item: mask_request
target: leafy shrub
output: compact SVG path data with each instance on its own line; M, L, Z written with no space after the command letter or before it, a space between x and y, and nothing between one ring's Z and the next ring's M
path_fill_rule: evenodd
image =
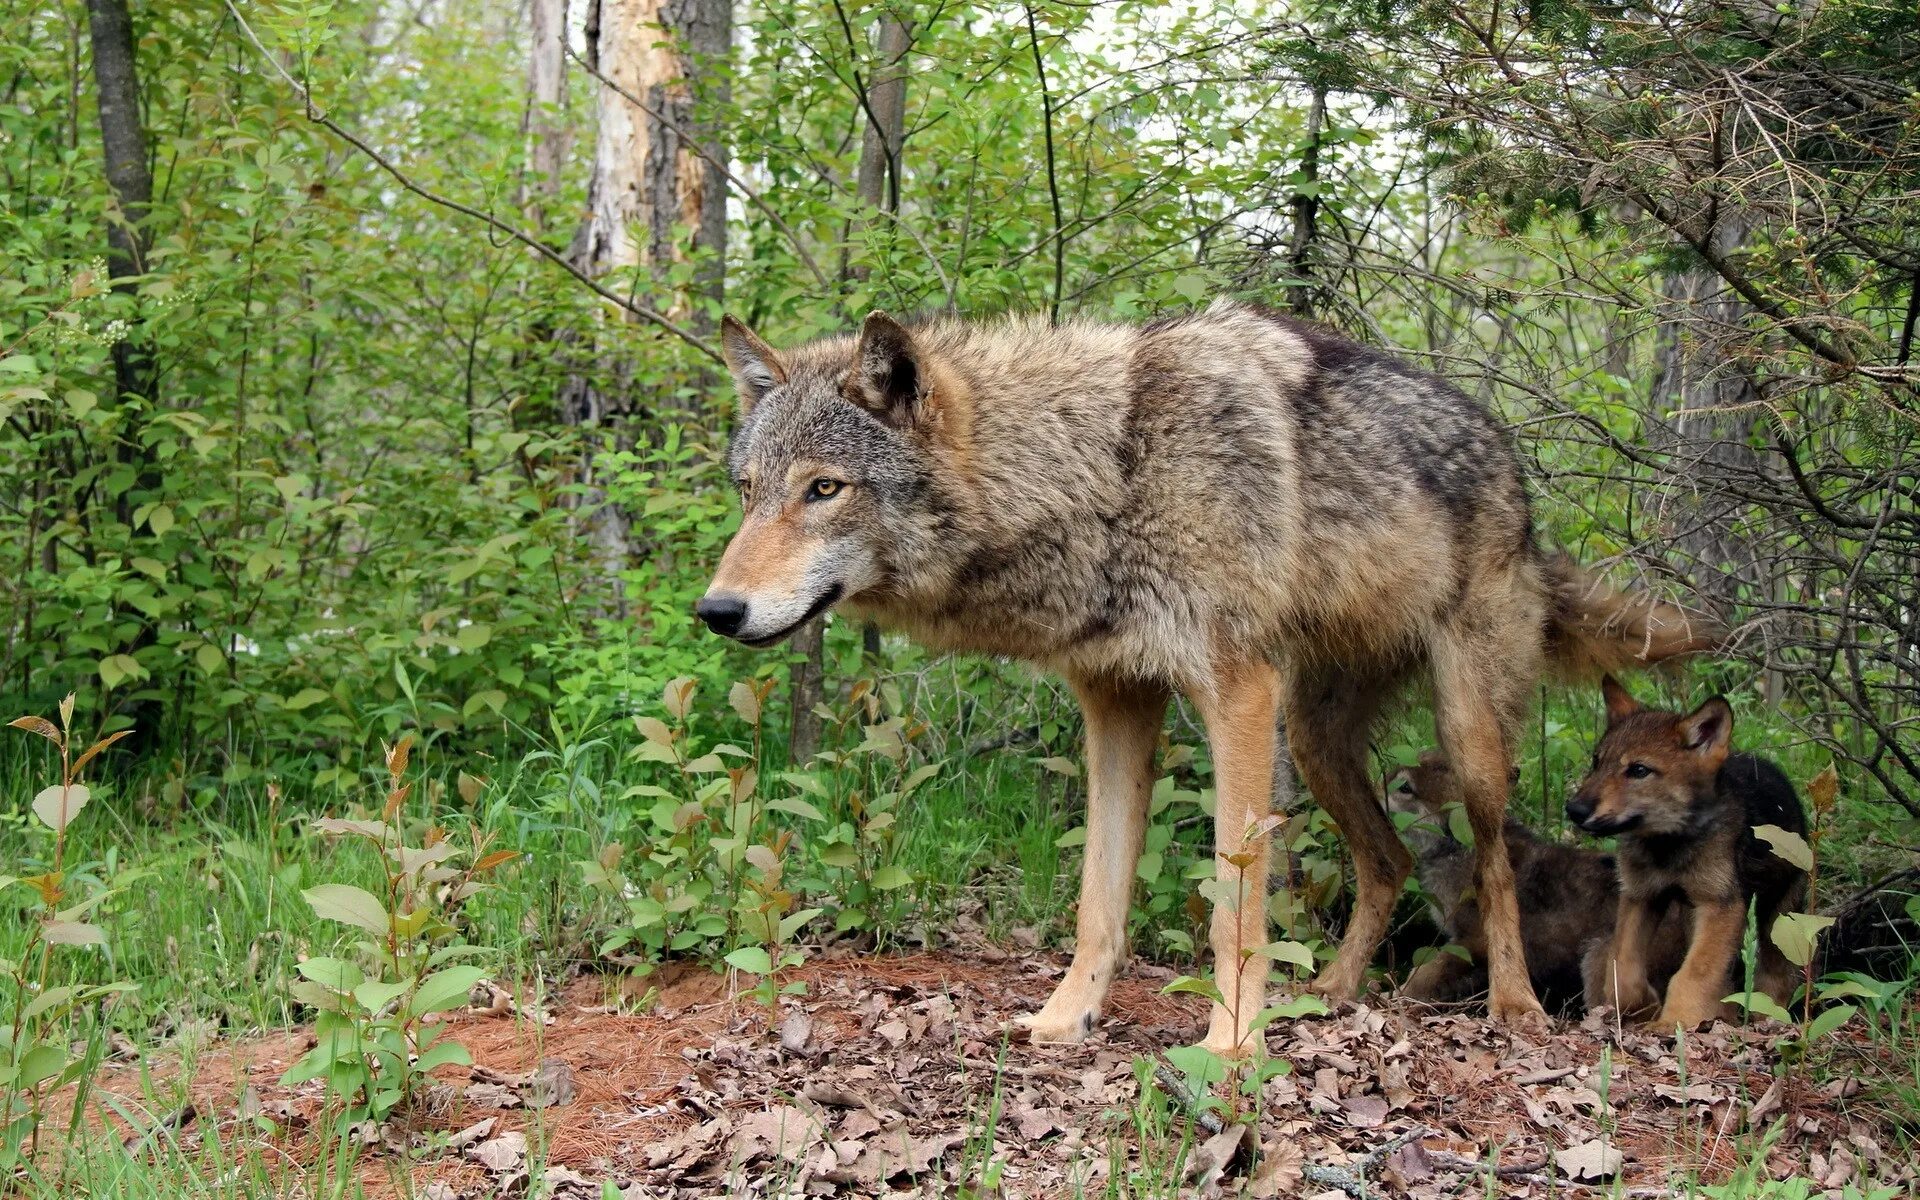
M92 794L81 780L86 765L130 731L116 732L90 745L75 758L72 736L73 695L59 703L59 725L37 716L23 716L8 723L13 727L45 737L59 749L62 780L41 790L32 801L33 814L51 831L55 842L46 870L28 877L0 876L0 887L23 886L34 894L40 913L27 927L27 943L17 960L0 960L0 973L12 984L0 1021L0 1171L10 1171L35 1152L47 1097L69 1084L82 1083L81 1097L100 1059L94 1040L78 1055L70 1049L70 1018L89 1004L136 986L127 982L79 984L55 981L55 948L105 945L105 932L88 918L136 878L124 872L107 884L86 879L84 896L72 896L66 871L67 829L86 807Z
M322 1077L342 1104L341 1127L386 1117L416 1097L427 1075L437 1066L471 1063L468 1052L431 1022L436 1015L465 1006L470 991L486 974L480 966L459 961L493 953L462 941L454 921L461 907L484 887L481 876L519 857L514 850L487 850L487 840L475 829L467 846L455 845L442 828L428 823L415 840L408 837L403 812L412 784L403 782L411 744L404 738L385 752L389 789L379 819L324 819L311 823L316 835L364 838L378 853L385 877L382 896L351 884L322 884L303 893L316 915L367 934L356 942L357 958L313 957L298 964L303 979L291 986L294 998L316 1009L315 1046L284 1074L284 1085Z

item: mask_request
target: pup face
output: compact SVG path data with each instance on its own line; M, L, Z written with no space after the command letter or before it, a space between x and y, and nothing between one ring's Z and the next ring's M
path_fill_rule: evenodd
M1673 834L1691 832L1698 818L1697 806L1714 795L1714 781L1729 752L1733 715L1725 699L1715 696L1687 715L1643 708L1610 675L1601 684L1607 707L1608 726L1595 750L1590 770L1566 806L1568 818L1589 833L1601 836L1628 833Z
M1421 752L1417 764L1396 768L1384 781L1386 807L1391 814L1407 814L1434 822L1444 830L1446 822L1445 810L1448 805L1458 803L1461 797L1458 783L1444 755L1436 749Z

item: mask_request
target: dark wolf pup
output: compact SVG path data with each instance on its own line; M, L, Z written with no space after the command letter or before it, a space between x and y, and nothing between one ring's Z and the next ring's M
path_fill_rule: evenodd
M1565 1014L1578 1013L1584 1004L1588 973L1607 960L1618 900L1615 859L1609 854L1550 842L1509 816L1503 829L1515 879L1524 953L1532 986L1548 1009ZM1446 810L1461 801L1461 787L1442 754L1429 749L1414 766L1400 768L1385 780L1389 812L1414 814L1422 819L1401 831L1414 856L1414 873L1428 894L1435 921L1448 938L1471 954L1471 962L1443 952L1410 973L1399 994L1424 1001L1452 1002L1478 995L1488 987L1485 930L1474 890L1473 851L1450 833ZM1649 978L1659 987L1678 967L1686 938L1682 905L1673 907L1654 947L1669 951L1649 961Z
M1217 783L1216 850L1248 862L1239 903L1216 905L1210 935L1225 1005L1215 1008L1206 1044L1239 1053L1265 996L1266 944L1267 816L1281 712L1303 780L1342 829L1357 864L1357 911L1339 953L1314 983L1327 996L1355 995L1410 863L1374 793L1365 748L1374 714L1416 671L1431 675L1442 745L1459 772L1478 839L1494 1016L1508 1021L1541 1013L1525 973L1502 825L1511 740L1546 658L1619 668L1700 647L1682 612L1613 593L1535 548L1515 458L1495 417L1446 383L1318 329L1245 304L1219 302L1203 312L1132 326L1017 318L979 323L944 316L905 324L875 312L858 331L779 352L730 319L722 341L741 396L740 421L729 459L744 517L697 612L719 634L769 646L833 605L944 650L1016 657L1062 673L1083 703L1088 737L1088 832L1073 965L1045 1006L1026 1020L1037 1041L1076 1041L1090 1031L1126 951L1124 923L1150 795L1153 749L1173 690L1190 698L1206 725Z
M1621 898L1610 952L1588 979L1588 1004L1615 1004L1623 1013L1645 1015L1658 1009L1655 1025L1664 1032L1696 1026L1724 1014L1721 998L1740 988L1738 966L1750 901L1755 909L1758 951L1754 987L1784 1005L1792 992L1792 966L1769 937L1775 916L1803 904L1808 886L1805 871L1776 855L1752 831L1769 824L1804 835L1807 821L1792 784L1774 764L1751 755L1729 753L1734 714L1724 699L1715 696L1687 715L1641 707L1610 675L1602 682L1608 725L1594 753L1592 768L1566 807L1569 818L1593 835L1616 836ZM1646 966L1650 957L1671 951L1660 943L1674 936L1663 922L1665 910L1681 901L1691 907L1685 957L1661 998Z

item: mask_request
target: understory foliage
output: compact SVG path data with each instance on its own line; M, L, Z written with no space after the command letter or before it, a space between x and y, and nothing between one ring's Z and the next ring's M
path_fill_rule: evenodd
M733 52L690 86L703 155L726 162L725 253L673 225L666 262L583 281L564 268L589 205L600 83L572 56L557 106L530 101L521 9L462 0L133 5L134 63L152 202L130 213L109 182L89 24L97 4L0 0L0 608L0 704L48 712L67 694L99 697L60 745L125 734L114 801L125 821L184 832L307 813L312 835L365 843L379 874L305 881L313 912L367 944L309 947L294 1000L331 1032L301 1071L329 1077L361 1117L403 1104L422 1070L459 1052L425 1021L474 977L468 927L519 938L476 876L540 871L542 950L641 970L676 955L728 962L777 995L797 937L891 940L960 908L973 878L933 881L926 861L948 850L1034 924L1058 918L1079 818L1078 718L1058 687L1008 663L935 661L899 640L829 623L818 704L788 684L797 651L748 652L703 634L690 611L738 518L722 462L735 401L710 352L722 308L783 346L883 308L1142 318L1235 294L1324 321L1442 373L1504 414L1527 461L1543 541L1712 612L1738 632L1727 653L1666 687L1728 692L1745 747L1778 756L1802 784L1834 762L1837 800L1821 824L1833 890L1909 866L1920 809L1920 462L1915 434L1920 88L1911 6L1897 3L1263 2L1211 6L736 3ZM1206 894L1217 891L1205 756L1184 713L1163 748L1131 929L1139 945L1187 964L1204 944ZM1345 887L1335 831L1305 804L1273 831L1289 869L1272 953L1302 972L1325 955ZM1593 734L1593 698L1548 690L1523 746L1516 815L1550 828ZM904 131L879 201L859 181L888 22L906 23ZM961 827L991 792L1015 790L1034 818L992 833L1019 863L978 861L979 846L929 851L904 833L924 806ZM1409 761L1432 738L1417 716L1382 734L1378 766ZM408 793L407 745L458 782ZM535 170L535 132L555 128L561 150L549 192ZM579 394L619 396L618 418L578 421ZM788 732L812 720L824 732L800 754ZM487 834L529 853L510 868Z

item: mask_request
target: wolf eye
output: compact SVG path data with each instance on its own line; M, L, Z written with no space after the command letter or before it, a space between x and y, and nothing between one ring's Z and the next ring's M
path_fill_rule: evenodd
M1635 762L1628 765L1623 773L1629 778L1637 779L1649 777L1655 774L1654 769L1643 763Z
M833 498L841 492L845 486L841 481L828 478L819 478L812 482L806 494L806 500L811 501L825 500Z
M1409 795L1413 794L1414 790L1410 780L1402 780L1395 789L1398 793Z

